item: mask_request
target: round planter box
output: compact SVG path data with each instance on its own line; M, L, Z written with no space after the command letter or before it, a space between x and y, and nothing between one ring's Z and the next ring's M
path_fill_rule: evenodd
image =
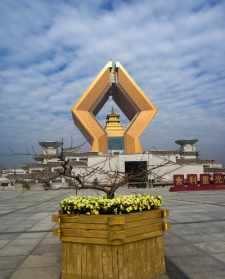
M165 273L164 246L163 234L169 226L164 218L168 215L168 210L164 209L157 209L138 213L132 213L121 215L99 215L95 216L79 215L67 215L57 214L53 215L53 221L59 224L58 228L54 230L54 234L58 235L62 242L62 251L61 260L62 258L61 273L62 279L151 279L161 274Z

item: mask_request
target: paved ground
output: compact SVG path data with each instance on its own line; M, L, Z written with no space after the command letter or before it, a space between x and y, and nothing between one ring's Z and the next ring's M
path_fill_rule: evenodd
M167 275L162 278L185 279L225 279L225 191L203 192L169 193L166 189L159 189L165 200L165 207L170 208L172 228L166 235L166 249ZM60 244L57 238L52 236L51 231L52 227L51 218L52 213L57 211L58 205L58 201L64 197L69 195L73 192L64 190L63 191L15 192L0 192L0 279L28 279L35 275L35 279L58 279L60 276L59 272L60 254Z

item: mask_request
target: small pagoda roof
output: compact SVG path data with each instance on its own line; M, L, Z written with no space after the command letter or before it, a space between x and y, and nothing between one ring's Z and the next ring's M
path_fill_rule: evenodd
M52 147L56 148L62 145L62 143L58 141L53 141L47 140L49 141L44 140L43 141L39 141L39 145L43 147Z
M198 139L179 139L181 140L176 140L175 143L179 145L192 144L192 145L198 142Z

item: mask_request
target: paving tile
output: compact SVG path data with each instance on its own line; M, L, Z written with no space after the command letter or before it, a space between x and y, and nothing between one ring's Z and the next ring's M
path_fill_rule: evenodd
M34 248L34 246L32 245L16 246L7 245L7 246L1 249L0 250L0 256L17 256L26 255L30 253Z
M40 212L42 213L36 213L32 215L32 220L41 220L47 216L49 215L49 214L45 212Z
M53 238L45 238L41 241L41 245L52 244L56 244L60 245L61 242L59 238L55 236L51 237Z
M217 253L221 253L224 252L225 254L225 241L213 241L211 240L210 242L206 242L195 244L194 246L199 248L204 251L211 254ZM225 239L225 236L224 237Z
M225 277L225 269L223 270L217 270L209 271L205 272L205 271L195 273L189 272L189 276L191 276L188 278L195 279L224 279Z
M184 245L185 244L185 240L184 239L180 237L175 235L175 234L166 233L165 236L165 242L166 246Z
M217 205L225 203L225 195L221 195L221 191L194 193L171 193L166 189L130 189L129 192L138 193L143 193L147 192L154 194L162 193L164 197L165 202L164 206L170 209L170 220L173 224L171 229L165 236L166 254L169 259L167 266L169 277L173 279L206 279L211 278L220 279L225 278L224 265L224 261L225 253L223 244L225 233L225 224L224 207ZM60 240L50 232L53 225L51 221L51 216L53 212L57 212L59 201L64 197L74 194L74 191L62 190L64 191L56 191L42 192L30 191L18 194L14 192L6 193L1 193L0 202L0 230L10 230L10 233L0 233L0 279L8 279L14 268L18 268L13 278L31 278L35 275L36 279L41 278L50 278L59 279ZM127 187L122 189L118 189L118 193L128 193ZM78 194L92 194L92 191L82 191ZM12 214L2 216L1 214L7 212ZM16 233L19 229L24 232ZM166 274L162 279L167 279ZM186 224L183 222L190 222Z
M212 272L215 270L223 270L225 265L212 257L207 255L205 256L200 256L202 257L196 256L182 256L170 257L170 259L176 267L180 269L183 272L187 274L190 273L198 273L205 272L207 271Z
M15 271L13 269L10 269L6 270L0 270L0 279L10 279L11 278L11 274Z
M1 274L2 270L9 269L15 269L25 258L25 256L1 256L0 259L0 272Z
M9 244L9 240L0 240L0 249L6 245L8 242Z
M46 254L36 255L32 255L28 256L21 266L20 268L41 267L56 266L56 265L60 266L60 258L58 254L52 253L44 253Z
M203 255L203 252L201 250L197 249L194 247L190 245L177 245L175 246L166 246L165 249L166 255L167 257L180 256L188 256Z
M15 239L21 234L17 233L10 234L8 233L3 233L5 234L0 234L0 240L10 240Z
M18 239L28 239L33 238L40 239L46 236L47 233L45 232L26 232L28 233L23 233L19 235Z
M16 239L11 241L10 244L12 246L25 246L27 245L35 247L41 240L36 238L30 238L26 239Z
M61 250L61 246L57 243L53 243L55 244L42 244L37 247L32 253L34 255L40 255L48 253L52 253L59 254Z
M194 243L209 242L221 240L222 242L225 238L225 234L223 233L207 233L201 232L203 233L194 234L190 234L182 235L182 238L189 242Z
M161 275L153 279L170 279L167 274L162 274L164 275Z
M35 279L59 279L60 275L60 273L59 268L55 267L43 267L39 268L21 268L16 271L10 278L11 279L24 279L33 278L35 275Z
M221 253L217 254L213 254L213 257L222 262L225 263L225 253Z

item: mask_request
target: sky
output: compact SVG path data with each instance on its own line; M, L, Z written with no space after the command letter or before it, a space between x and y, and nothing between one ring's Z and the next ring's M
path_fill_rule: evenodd
M225 164L225 1L207 0L195 0L119 1L89 0L84 1L62 0L0 0L0 166L12 166L30 159L17 156L4 156L10 153L39 151L38 140L58 140L62 138L68 146L72 137L74 145L82 143L86 140L72 122L71 108L105 64L110 60L119 61L126 69L158 108L158 112L152 123L145 131L142 137L142 142L145 149L176 149L175 139L199 138L198 149L203 159L212 159ZM110 100L98 115L98 120L102 121L112 105Z

